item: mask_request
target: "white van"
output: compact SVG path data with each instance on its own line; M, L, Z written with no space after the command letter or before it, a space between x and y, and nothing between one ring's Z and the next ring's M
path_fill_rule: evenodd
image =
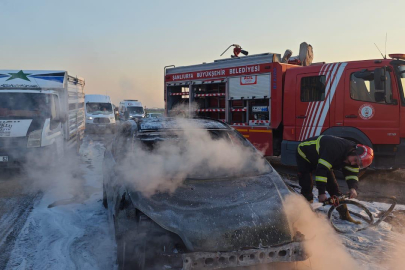
M19 70L0 70L0 168L18 168L28 161L35 164L57 161L57 158L63 156L65 151L69 149L77 150L83 137L85 127L84 96L83 88L85 84L84 79L71 76L65 71Z
M103 132L107 130L111 131L113 134L115 131L115 126L116 124L114 112L110 97L106 95L100 95L94 94L96 95L85 95L86 128L86 132Z
M141 102L137 100L125 100L120 102L119 109L120 119L124 120L128 120L132 119L134 120L145 117L145 112Z

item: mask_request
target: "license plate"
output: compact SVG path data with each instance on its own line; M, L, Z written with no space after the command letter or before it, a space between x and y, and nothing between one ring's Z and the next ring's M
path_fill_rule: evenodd
M8 162L8 156L0 156L0 162Z

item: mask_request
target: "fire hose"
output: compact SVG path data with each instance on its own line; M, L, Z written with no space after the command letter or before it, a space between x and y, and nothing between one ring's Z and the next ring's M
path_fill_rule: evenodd
M349 205L353 205L363 210L367 214L368 218L358 213L349 210L349 213L366 221L370 225L365 227L359 228L355 230L356 232L364 230L371 226L376 227L392 212L396 205L397 201L395 197L373 197L373 199L391 200L391 205L388 210L385 211L380 214L377 221L374 221L374 217L368 208L363 204L357 201L351 200L344 195L339 197L333 196L327 201L323 205L332 205L328 212L328 218L332 226L337 232L341 233L345 233L349 232L339 229L333 222L332 217L332 212L339 206L344 204Z
M379 225L394 209L397 203L396 197L373 197L369 199L382 201L386 201L391 200L391 206L385 211L380 213L378 217L377 221L374 221L373 215L367 207L363 204L359 202L350 199L344 195L338 197L334 196L330 197L327 201L323 203L324 206L329 205L331 206L327 214L330 222L332 226L337 232L342 233L348 233L349 231L342 230L335 225L332 218L332 214L335 209L341 205L345 204L348 205L353 205L363 210L367 214L368 218L363 215L349 210L349 213L352 215L362 219L363 220L368 223L368 226L356 229L355 232L361 231L366 229L370 227L375 227ZM291 183L286 182L290 189L292 191L299 194L298 188L300 188L298 185Z

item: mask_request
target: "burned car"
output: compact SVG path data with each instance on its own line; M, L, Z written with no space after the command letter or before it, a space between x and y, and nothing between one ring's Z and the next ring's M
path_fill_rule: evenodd
M278 174L254 147L239 132L219 121L204 119L145 118L136 123L132 121L124 124L120 129L111 148L106 150L103 167L103 204L107 209L114 228L117 245L117 261L120 269L214 269L242 267L281 262L292 262L305 260L307 256L303 247L303 235L294 231L283 210L283 199L291 193Z

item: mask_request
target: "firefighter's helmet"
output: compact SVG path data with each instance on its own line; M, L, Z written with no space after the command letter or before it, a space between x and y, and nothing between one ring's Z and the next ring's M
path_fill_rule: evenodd
M373 161L374 155L373 149L365 145L359 144L356 145L356 149L355 151L357 155L359 163L359 166L361 169L366 168L371 165L372 161Z

